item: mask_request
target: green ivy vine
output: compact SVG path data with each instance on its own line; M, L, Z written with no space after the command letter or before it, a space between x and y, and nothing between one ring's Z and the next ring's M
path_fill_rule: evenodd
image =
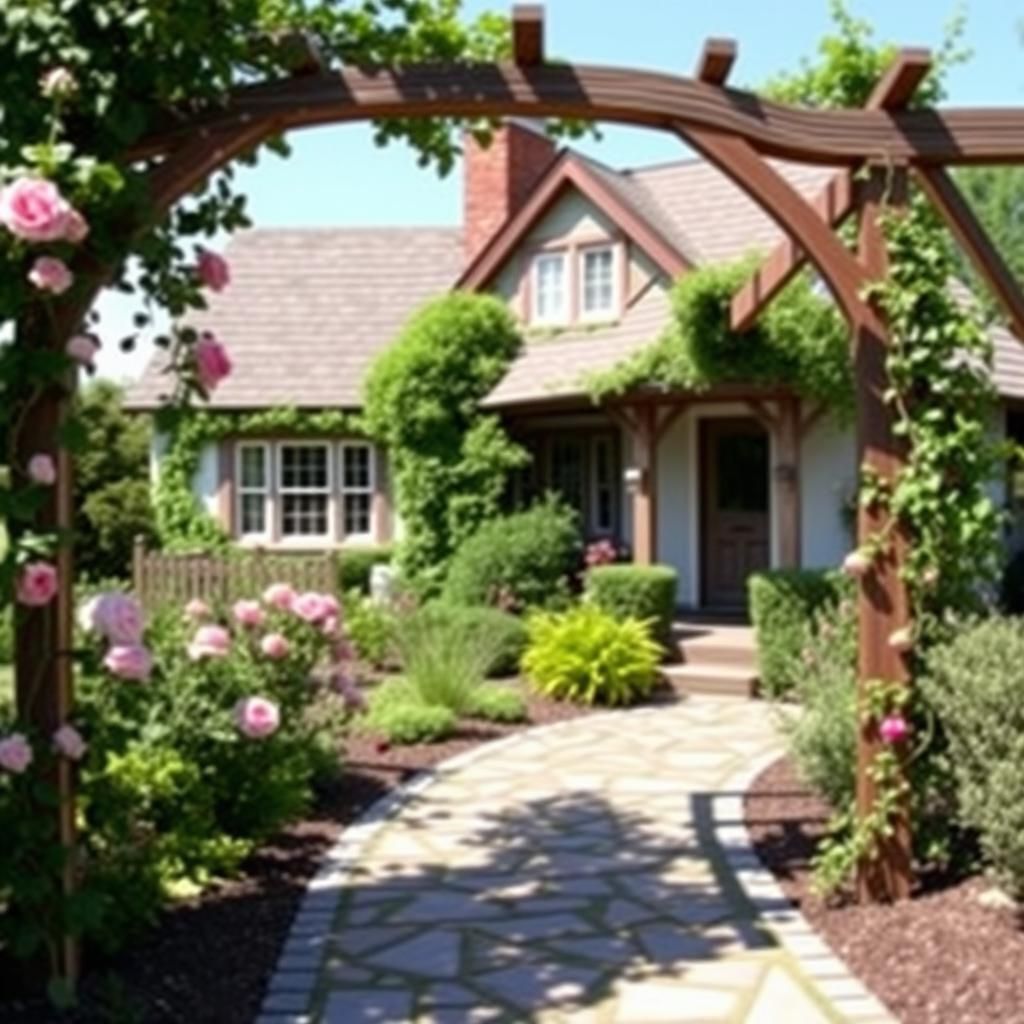
M193 482L205 446L225 439L264 436L311 437L365 436L362 418L357 414L340 410L314 411L283 407L248 413L191 410L177 417L170 430L167 448L162 458L154 496L157 530L163 544L169 550L220 549L226 547L230 539L223 527L203 509L193 490Z

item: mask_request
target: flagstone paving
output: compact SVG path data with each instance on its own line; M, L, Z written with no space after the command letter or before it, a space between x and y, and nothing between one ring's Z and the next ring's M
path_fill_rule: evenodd
M748 847L740 797L745 780L782 750L765 704L698 697L677 705L592 716L524 733L460 757L378 809L372 819L349 831L310 889L281 958L259 1024L471 1024L475 1022L558 1024L670 1024L689 1022L769 1024L879 1023L892 1020L785 902Z

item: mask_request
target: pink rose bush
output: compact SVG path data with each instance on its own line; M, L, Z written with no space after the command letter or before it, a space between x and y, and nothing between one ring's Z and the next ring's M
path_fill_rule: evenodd
M879 724L879 735L885 744L896 745L906 739L910 732L910 725L902 715L894 714L885 717Z
M73 283L73 275L61 259L41 255L34 262L28 274L28 279L38 290L48 292L54 295L61 295L70 288Z
M42 178L27 176L18 179L0 190L0 224L21 240L32 243L66 240L72 224L73 209L53 182Z
M27 770L34 760L34 754L31 746L26 736L18 732L14 732L0 739L0 769L14 775L21 775Z
M286 611L290 611L297 597L296 590L288 583L276 583L269 586L264 592L262 596L263 603L271 607Z
M232 364L225 347L211 331L203 331L194 347L193 354L197 379L204 390L208 393L213 391L232 372Z
M264 636L260 642L260 649L262 654L271 660L278 661L288 657L291 647L287 638L283 635L279 633L272 633Z
M235 706L234 717L237 727L242 734L251 739L263 739L270 736L277 731L280 723L279 709L275 703L263 697L253 696L241 699Z
M32 482L41 486L51 486L56 482L57 474L55 462L50 455L43 453L37 453L31 457L27 468L29 477Z
M68 341L65 351L70 358L77 364L90 371L95 368L95 359L99 351L99 346L95 340L89 336L80 334L73 337Z
M113 675L124 680L144 682L149 680L153 667L153 657L149 650L140 644L111 645L103 660L103 665Z
M87 750L87 745L81 735L75 727L69 724L64 724L53 734L53 748L60 755L71 761L80 761L84 756Z
M193 598L185 605L184 612L185 618L194 621L201 621L210 618L212 614L212 610L206 602L199 598Z
M228 262L220 255L209 250L201 249L197 259L197 273L202 284L214 292L219 292L225 289L230 283L231 276Z
M58 576L56 568L48 562L33 562L24 566L18 575L16 587L16 598L20 604L30 607L41 607L49 604L57 594L58 586Z
M207 658L220 658L225 657L229 654L231 647L231 635L226 628L216 625L208 625L199 627L187 649L189 656L194 662Z
M233 605L233 615L236 622L241 625L249 627L258 627L264 624L266 615L259 601L253 600L240 600Z

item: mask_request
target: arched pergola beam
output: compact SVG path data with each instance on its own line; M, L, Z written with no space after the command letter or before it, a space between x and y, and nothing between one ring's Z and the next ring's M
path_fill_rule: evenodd
M183 115L179 124L170 119L127 152L128 161L164 154L202 129L217 131L256 121L278 121L281 130L396 117L571 117L659 128L681 127L736 135L763 155L811 163L858 166L868 157L905 164L1024 163L1024 109L997 108L907 111L861 110L815 111L768 102L752 94L669 74L595 66L553 65L526 67L502 63L458 66L412 66L401 69L355 70L295 78L238 89L224 104L202 115Z

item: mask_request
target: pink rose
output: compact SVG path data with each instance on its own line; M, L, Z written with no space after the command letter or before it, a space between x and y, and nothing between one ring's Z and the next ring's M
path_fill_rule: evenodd
M194 355L196 374L203 389L208 392L214 390L220 382L229 376L232 370L232 364L225 348L212 332L204 331L194 347Z
M271 736L279 727L279 713L277 705L265 698L255 696L241 699L236 705L234 711L235 723L240 732L251 739L261 739Z
M64 724L53 734L53 745L56 752L73 761L80 761L87 749L87 745L78 731L71 724Z
M65 349L67 355L78 364L90 370L94 369L95 358L99 350L99 346L95 340L88 336L79 334L72 337L68 342Z
M33 761L33 751L28 741L24 735L19 733L13 733L0 741L0 767L12 774L22 774Z
M71 207L53 182L38 177L21 177L0 191L0 223L16 236L28 242L42 242L59 240L65 236Z
M271 633L263 637L260 644L261 651L267 657L273 660L281 660L287 657L290 652L290 644L286 637L279 633Z
M871 567L871 560L866 554L859 550L855 550L847 555L844 560L842 567L844 572L852 577L857 578L864 576Z
M233 605L233 613L235 620L241 625L249 627L257 627L263 624L266 616L258 601L250 600L240 600Z
M904 740L910 732L910 727L906 720L900 715L890 715L883 719L879 726L879 734L884 743L895 744Z
M28 279L37 289L59 295L66 291L72 284L74 279L72 274L63 261L57 258L46 256L40 256L34 262L28 274Z
M263 592L262 599L265 604L286 611L290 611L297 596L292 586L286 583L279 582L271 585Z
M71 96L77 91L78 85L77 80L69 69L62 66L58 66L45 73L40 80L40 88L43 95L48 98L65 98Z
M324 595L314 592L306 592L295 598L292 607L292 611L306 622L313 624L319 623L330 615L330 605L324 600Z
M338 617L334 615L329 615L321 622L320 629L323 635L329 637L333 636L337 633L339 625Z
M197 621L210 617L212 613L210 606L200 598L192 598L185 606L184 613L187 618Z
M46 453L37 453L30 458L28 466L28 476L34 483L44 486L52 486L56 481L57 475L55 461Z
M72 209L68 215L65 233L65 239L74 244L79 244L85 240L89 233L89 226L83 215L77 209Z
M206 287L216 292L222 291L230 282L231 277L229 263L220 255L207 249L200 249L197 264L197 271L202 284Z
M117 592L108 592L99 595L95 601L90 604L91 612L91 631L103 637L111 644L117 646L135 646L140 645L144 628L144 616L141 606L133 597Z
M51 563L35 562L27 565L22 569L17 581L16 596L19 603L32 607L40 607L49 604L56 595L58 588L58 577L56 568Z
M199 628L187 649L190 659L197 661L207 657L217 658L226 656L230 652L231 640L228 630L220 626L214 625L207 625Z
M152 655L146 647L136 644L111 646L105 657L103 664L110 673L122 679L137 681L147 681L152 673L153 661Z

